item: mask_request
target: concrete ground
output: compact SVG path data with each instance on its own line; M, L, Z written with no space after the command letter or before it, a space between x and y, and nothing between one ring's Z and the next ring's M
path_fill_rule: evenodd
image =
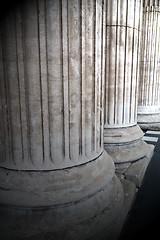
M144 140L148 143L155 145L154 154L149 164L144 177L143 180L131 209L129 213L123 228L120 236L120 240L143 239L147 236L153 239L159 239L160 223L160 131L147 131L144 136Z

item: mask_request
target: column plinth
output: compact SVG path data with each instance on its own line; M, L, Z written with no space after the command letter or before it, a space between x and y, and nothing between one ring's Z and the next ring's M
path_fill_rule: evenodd
M158 106L138 106L138 123L141 128L145 130L160 130L160 107Z
M143 15L142 34L141 41L140 64L140 72L139 76L140 80L139 85L139 89L138 112L138 123L142 129L146 130L150 129L151 130L160 130L160 98L159 94L160 90L160 83L159 66L160 36L160 8L158 2L153 3L152 1L148 2L145 0L143 10Z
M105 129L104 136L105 148L110 155L111 155L115 162L116 163L120 163L131 162L142 158L145 156L149 156L151 151L153 148L147 145L142 139L143 135L144 135L138 125L134 125L134 126L129 127ZM150 148L147 150L148 146Z
M113 158L116 163L129 162L137 160L149 154L154 149L147 145L142 139L143 133L137 124L137 113L138 93L139 59L139 52L141 28L142 10L142 1L137 0L137 1L132 0L128 2L125 0L117 2L116 0L108 2L107 15L107 20L106 59L105 104L105 114L104 137L104 146L107 151Z
M22 239L45 234L50 234L57 239L87 239L93 237L105 228L110 229L110 225L114 222L121 207L123 199L123 189L118 179L115 175L115 167L112 159L105 151L103 145L103 130L104 116L103 112L104 80L105 39L106 29L105 21L106 15L106 1L86 1L74 0L68 1L35 0L27 1L10 12L3 20L1 24L0 55L1 66L0 97L0 156L0 205L1 219L5 218L9 228L7 234L18 239ZM33 227L36 223L37 228ZM2 234L4 230L2 225Z

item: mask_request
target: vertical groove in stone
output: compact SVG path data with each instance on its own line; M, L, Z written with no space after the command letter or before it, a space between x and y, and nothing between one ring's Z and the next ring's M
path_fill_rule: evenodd
M80 70L81 65L80 60L81 60L80 51L80 40L79 36L80 32L80 5L78 0L74 1L75 0L70 0L69 3L68 15L69 19L69 28L68 26L69 32L69 76L70 84L69 82L70 88L70 146L71 160L74 160L73 159L78 161L79 155L79 143L80 131L79 133L80 121L80 90L81 68ZM75 46L74 44L73 46L72 42L76 42Z
M28 84L27 77L26 60L26 54L25 39L26 39L24 27L24 21L23 8L20 8L20 12L21 26L19 38L20 43L22 40L22 56L20 55L23 60L23 65L21 66L22 68L22 72L18 73L21 74L23 77L23 68L24 70L24 90L22 90L25 97L24 100L24 102L22 102L22 106L24 104L23 114L27 115L26 116L26 118L24 120L24 128L26 131L27 146L26 151L28 154L28 159L25 159L30 163L32 158L31 155L31 147L30 130L30 120L29 111L29 107ZM17 21L17 25L18 27L18 23ZM20 53L21 55L21 50ZM25 124L26 122L26 126ZM22 81L23 83L23 80Z
M148 77L149 81L148 88L148 99L150 98L149 102L150 102L151 105L152 103L151 104L152 95L152 88L150 87L153 83L153 77L154 75L153 70L154 60L153 53L154 55L153 48L153 41L152 37L154 33L154 23L153 25L154 19L154 12L152 11L150 15L151 17L150 22L151 20L151 28L150 43L151 43L150 46L149 61L149 72Z
M40 80L39 57L39 51L38 32L37 5L37 1L33 0L32 3L29 1L25 3L25 11L23 11L24 19L23 18L24 28L24 32L25 40L24 38L25 52L25 58L26 75L26 79L28 91L26 94L28 94L28 105L29 117L30 127L29 132L31 153L30 154L31 160L33 165L42 164L43 162L43 157L42 134L42 130L41 107L41 101Z
M8 112L8 102L6 88L6 79L5 66L5 62L4 55L5 57L4 46L4 42L3 44L4 38L3 39L2 36L3 30L1 26L0 33L0 59L1 63L0 66L0 80L1 78L0 85L0 108L2 116L0 123L0 142L1 140L0 144L1 158L1 162L10 161L10 155L9 157L10 150L9 152L10 147L9 140L9 131Z
M95 137L96 133L95 135L96 130L95 117L95 93L96 95L95 88L95 81L96 77L95 72L96 72L95 67L96 56L95 54L96 38L95 39L96 31L96 9L97 11L96 6L96 0L94 0L94 7L93 5L94 11L94 15L93 19L94 23L93 28L93 79L92 96L92 103L93 101L92 107L92 111L93 117L92 115L93 120L92 125L92 151L94 151L96 147Z
M69 42L68 35L68 1L62 0L62 52L63 70L63 95L64 103L63 102L64 109L64 124L63 122L64 128L64 155L66 159L70 159L70 154L69 141L70 143L69 136L70 138L69 133L69 68L68 55L69 57L68 50L68 40Z
M63 104L62 82L62 78L61 45L61 20L60 1L46 1L47 14L46 19L47 17L47 49L48 63L48 67L49 101L50 124L50 138L51 154L51 158L54 164L62 162L63 158L63 112L62 108Z
M38 46L39 62L39 70L40 86L40 99L41 115L41 122L42 126L41 124L42 134L42 145L43 163L44 161L44 132L43 117L43 110L44 112L43 105L42 89L42 81L41 66L41 59L40 44L40 24L39 13L39 9L38 0L36 1L37 15L37 30Z
M107 50L110 49L110 51L107 51L108 57L108 64L109 70L108 75L110 90L108 94L108 107L109 113L108 111L109 119L109 124L111 124L114 122L115 114L114 108L115 98L115 77L115 51L116 41L115 43L116 38L113 36L116 36L116 28L111 26L107 27L108 29L109 27L107 34L107 43L109 43L109 46L107 46ZM116 4L114 0L114 4L108 2L109 5L107 9L110 12L107 12L107 26L108 24L108 17L110 14L111 20L111 25L114 25L116 8L115 4ZM110 77L111 74L113 77L113 81ZM112 41L110 40L111 38L112 40ZM113 61L113 65L112 63Z
M82 67L81 74L81 113L82 111L81 118L81 149L80 153L82 156L83 158L86 154L86 150L85 137L85 127L86 129L85 120L86 118L85 113L86 115L85 106L85 97L86 91L85 93L86 86L85 82L86 76L86 70L85 72L86 66L85 54L86 52L86 16L87 18L85 10L86 8L86 1L82 1L82 0L80 2L80 9L81 7L80 15L81 25L80 23L81 29L81 37L80 35L81 41L81 69Z
M135 88L134 87L135 84L133 80L133 78L134 80L133 75L135 71L134 65L136 61L135 58L134 50L135 48L135 29L136 25L135 27L136 11L135 13L136 9L136 1L134 1L133 8L135 10L130 9L135 12L134 13L133 19L134 17L133 23L134 21L133 26L134 26L133 29L132 48L131 46L132 50L132 57L131 72L130 71L131 77L130 75L131 80L130 95L130 111L129 120L131 123L134 119L133 111L135 111L131 109L134 109L134 97L133 93Z
M127 71L126 73L128 65L130 64L129 59L127 59L128 53L128 42L129 38L128 33L130 30L129 28L128 30L128 0L126 2L126 18L125 35L125 46L124 55L125 53L124 60L124 71L123 75L124 73L123 80L123 107L122 120L122 124L125 124L126 123L126 119L125 119L128 115L127 111L126 107L127 108L126 104L128 104L128 102L126 102L126 91L127 93L126 87L127 83L128 85L129 79L127 79Z
M16 50L15 36L14 19L14 12L12 12L9 19L6 18L5 21L3 31L3 38L2 38L4 63L4 77L6 93L7 103L7 116L9 144L9 150L8 148L10 160L14 166L16 164L16 160L19 161L19 157L22 158L21 143L21 138L19 124L20 124L19 115L19 103L18 84L17 71ZM8 44L8 48L4 49L4 44ZM9 26L13 22L12 26L10 28ZM10 32L10 34L7 33ZM18 154L19 151L19 156Z
M38 0L38 11L39 35L38 37L39 41L39 57L40 68L41 88L41 104L42 124L42 130L43 140L42 138L43 144L43 159L44 163L50 156L50 151L49 132L49 124L48 117L49 113L48 108L48 88L47 69L47 57L46 40L47 42L46 35L46 21L45 14L46 16L45 7L45 1Z
M138 96L139 80L139 66L140 56L139 58L140 52L140 42L141 36L142 20L142 14L143 8L142 10L143 2L141 1L137 1L137 5L138 3L139 5L137 8L138 11L139 9L139 18L136 24L137 28L138 29L140 30L136 33L138 33L137 42L137 48L136 48L137 50L135 54L136 54L137 61L136 62L136 75L135 79L136 77L135 92L135 100L134 117L134 118L137 123L137 116L138 100Z
M100 73L101 65L101 20L102 22L101 15L101 0L98 0L96 6L96 16L95 35L95 129L98 131L95 131L95 152L98 152L99 150L99 133L100 127L99 129L100 113L100 98L99 100L100 94L100 84L101 80L100 77L101 71Z
M101 111L100 118L100 147L104 146L103 145L103 141L104 121L104 94L105 72L106 54L105 55L106 49L106 17L106 1L102 1L102 42L101 59L102 59L101 64L101 92L100 107Z
M137 56L137 48L139 39L140 25L136 23L139 22L141 17L141 11L140 4L143 3L139 0L133 1L123 0L119 1L113 0L115 1L107 1L107 19L106 23L107 27L106 42L107 46L106 53L106 90L105 97L106 95L105 114L105 127L127 126L135 124L136 122L135 110L137 106L135 100L135 94L137 97L137 89L136 84L138 80L136 73L137 63L138 65Z
M87 157L89 157L94 149L94 134L93 130L94 124L94 117L95 119L94 112L94 100L93 96L94 92L94 25L95 27L94 22L95 1L86 1L86 3L85 8L86 6L85 19L86 23L89 23L86 25L85 46L85 50L86 54L85 61L85 76L87 80L85 84L85 91L86 95L85 100L85 122L86 126L85 131L85 152ZM91 41L86 41L91 38Z
M158 31L158 26L157 21L158 19L158 15L154 13L154 19L155 23L154 27L155 39L152 41L154 41L153 45L154 45L153 51L154 49L154 60L155 58L153 69L153 74L154 74L153 78L153 82L152 95L152 104L154 104L155 98L156 100L155 95L156 88L155 90L156 84L156 80L157 64L158 59L157 56L157 52L158 48L157 39L159 40L159 36L160 38Z
M25 75L24 56L24 42L22 20L22 14L21 9L19 6L16 10L15 17L16 15L16 24L17 42L17 53L18 69L19 81L20 87L19 85L20 91L20 96L21 114L21 125L22 129L23 153L23 160L24 162L29 160L28 147L28 139L27 122L27 118L26 95L26 83L25 79L26 75Z
M154 1L152 2L144 1L143 6L143 26L142 30L141 47L140 71L139 95L139 106L158 106L159 102L159 98L157 94L157 91L159 91L159 79L157 78L158 64L158 58L159 54L158 50L160 39L159 41L160 35L160 16L159 3Z
M80 0L79 3L79 19L80 25L79 34L80 42L79 46L80 56L80 81L79 85L80 91L79 95L80 99L79 98L80 106L80 110L79 127L79 155L82 155L82 138L83 132L82 134L83 118L83 114L84 114L83 110L83 106L82 102L83 98L82 94L83 88L83 76L85 79L85 73L84 69L85 63L85 58L83 62L82 60L83 56L83 49L85 52L85 45L84 36L81 34L85 32L83 23L82 18L84 18L84 14L82 12L82 0Z
M19 141L20 147L19 151L21 151L20 159L17 158L17 160L21 161L21 158L23 162L24 160L24 150L23 141L22 124L22 117L21 102L20 85L19 70L18 53L17 36L17 30L16 17L16 13L14 10L14 22L15 30L14 28L15 32L15 50L16 54L15 52L16 57L17 77L17 95L19 107L19 135L20 143ZM19 153L18 154L19 156Z
M2 79L1 84L1 92L0 113L3 120L0 125L1 135L0 149L2 157L1 166L9 168L25 170L43 170L63 168L86 162L91 160L99 156L103 149L103 124L104 118L102 110L104 106L103 98L104 96L105 67L106 44L106 0L85 1L81 0L56 1L48 0L35 0L25 2L22 6L18 6L2 23L1 46L1 75Z
M126 23L126 15L122 13L124 12L122 10L123 8L126 13L126 1L120 1L119 6L119 12L118 16L119 16L118 22L118 26L122 26L123 27L118 27L117 34L119 34L118 39L119 40L117 50L119 47L119 55L117 54L118 59L117 60L118 69L117 67L118 72L117 74L118 80L117 78L118 92L118 97L117 102L118 100L117 106L118 104L117 111L117 116L118 120L117 124L120 125L122 125L123 121L123 116L124 108L123 104L124 100L124 90L123 92L124 86L124 80L123 82L124 77L124 73L125 51L125 39L126 31L125 27Z
M119 49L118 45L119 39L119 28L116 28L116 49L115 64L115 91L114 95L115 93L114 110L115 114L114 119L114 121L117 125L118 121L118 117L117 115L118 109L118 84L117 85L118 78L118 74L119 68L118 63ZM119 19L119 2L117 2L116 11L116 25L118 25Z

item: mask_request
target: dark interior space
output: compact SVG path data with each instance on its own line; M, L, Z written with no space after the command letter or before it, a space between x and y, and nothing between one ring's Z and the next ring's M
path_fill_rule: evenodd
M141 186L138 192L127 219L121 234L120 239L120 240L127 239L140 239L140 235L141 237L148 236L152 236L152 239L156 239L159 233L160 211L160 171L159 173L160 165L160 135L158 134L153 136L155 137L155 136L159 138L156 144L154 154L147 169ZM148 136L152 136L154 135L148 134ZM150 143L152 142L148 142L146 143Z

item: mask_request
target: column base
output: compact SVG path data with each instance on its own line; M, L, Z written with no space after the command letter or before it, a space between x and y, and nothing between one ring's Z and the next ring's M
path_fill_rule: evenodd
M105 233L105 237L108 237L114 230L114 234L120 235L119 228L117 233L115 227L115 223L120 212L123 200L122 187L119 181L115 175L109 183L105 185L103 189L84 201L77 202L70 206L55 209L33 210L12 209L8 208L0 208L0 222L2 222L0 227L1 233L2 238L6 240L9 239L23 240L50 239L62 240L67 239L74 239L82 240L92 238L101 237L97 239L103 239L102 233L104 229L108 229Z
M139 106L138 109L137 121L139 126L144 130L160 130L160 110L159 106Z
M139 123L140 128L143 130L151 130L160 131L160 123Z
M152 153L154 148L153 146L148 144L142 140L143 135L142 131L138 125L134 125L136 126L127 127L123 128L107 129L104 130L104 147L105 149L108 153L113 158L115 163L123 163L136 161L146 156L150 155L151 151Z
M103 239L105 233L105 239L113 233L118 236L120 232L118 217L121 211L123 202L123 191L121 183L115 175L114 164L108 154L104 151L99 158L81 166L63 170L51 171L40 172L12 171L5 169L1 169L0 180L0 227L1 235L3 239L29 240L34 239L83 239L93 238Z
M30 208L41 208L58 207L70 205L74 202L85 198L93 194L103 188L112 178L114 176L115 168L112 158L104 151L99 155L99 157L84 164L68 168L56 170L48 171L19 171L2 168L0 168L0 204L4 204L9 206ZM65 196L65 198L61 196Z
M150 115L144 114L142 115L138 115L138 125L139 125L141 129L146 130L158 130L156 131L160 130L160 114L154 114Z

